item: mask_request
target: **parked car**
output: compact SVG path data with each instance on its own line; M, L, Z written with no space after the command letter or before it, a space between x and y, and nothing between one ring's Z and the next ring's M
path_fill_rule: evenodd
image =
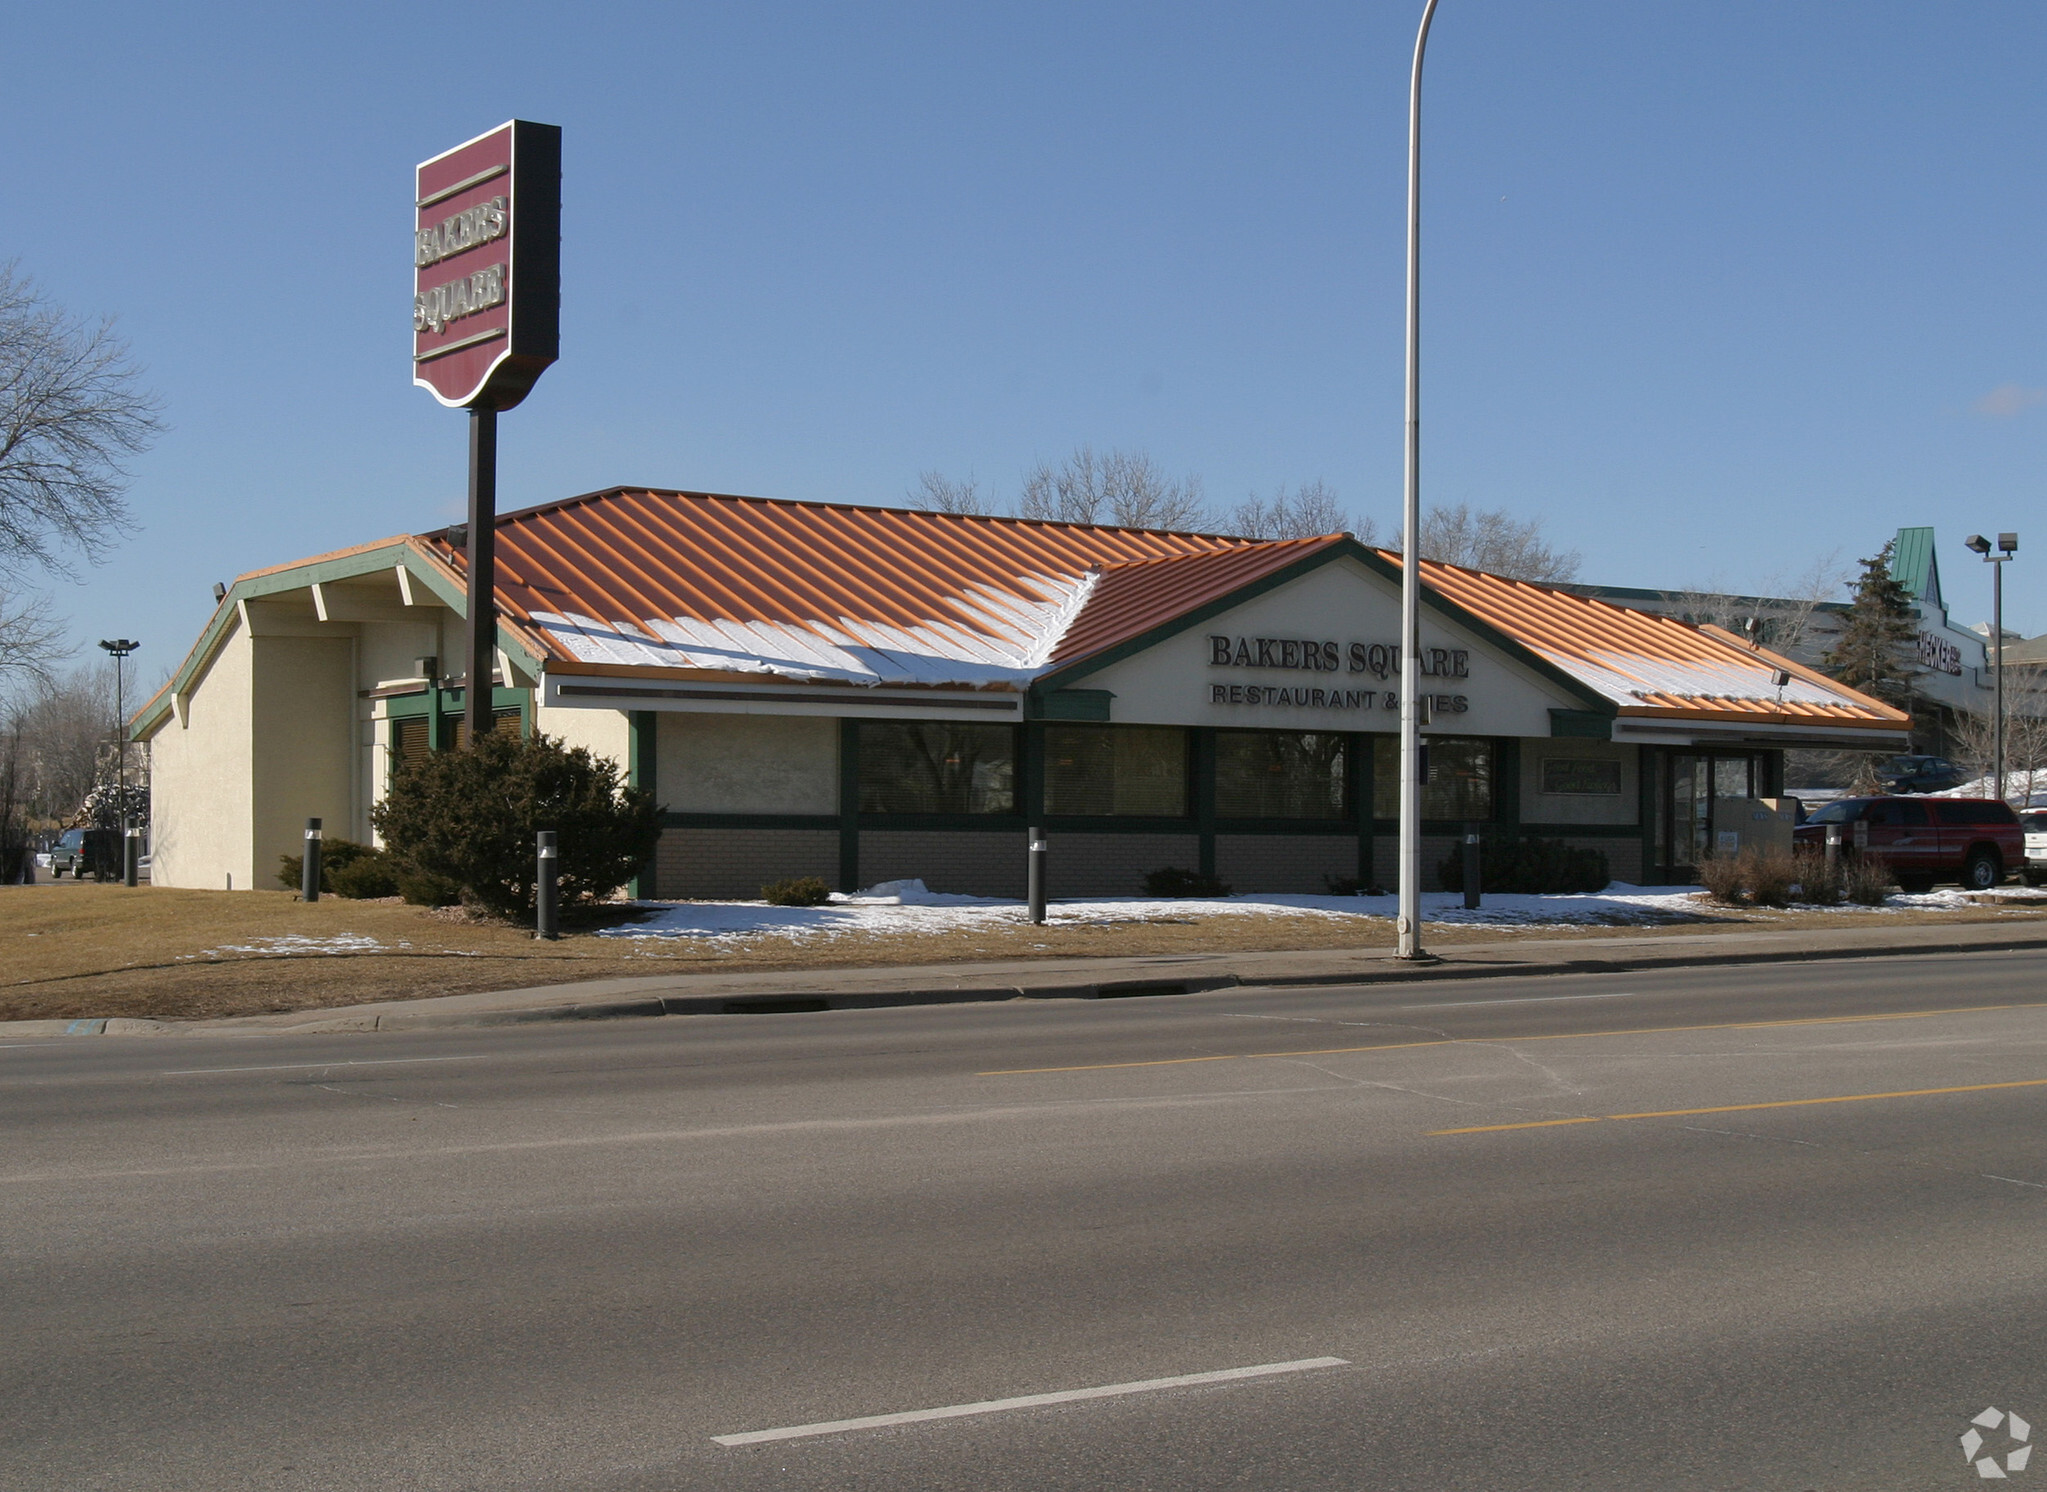
M122 836L120 830L74 828L64 832L49 853L49 867L53 879L61 878L67 870L80 879L89 874L102 881L122 874Z
M2019 817L2025 840L2025 862L2022 874L2027 885L2037 886L2047 880L2047 810L2034 810L2020 813Z
M1848 798L1829 804L1792 831L1796 851L1823 851L1828 825L1841 825L1844 849L1881 856L1905 891L1923 891L1939 881L1956 882L1969 890L1987 890L2001 883L2008 873L2028 871L2027 836L2011 806L1996 799L1890 797Z
M1969 778L1967 771L1944 758L1924 755L1901 755L1890 758L1879 772L1886 791L1892 794L1920 794L1947 791L1963 785Z

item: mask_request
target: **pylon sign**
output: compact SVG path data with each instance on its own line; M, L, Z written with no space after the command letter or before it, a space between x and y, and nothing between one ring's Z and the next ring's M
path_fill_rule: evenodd
M414 380L448 407L503 410L516 406L559 353L561 128L514 120L421 163L416 169Z

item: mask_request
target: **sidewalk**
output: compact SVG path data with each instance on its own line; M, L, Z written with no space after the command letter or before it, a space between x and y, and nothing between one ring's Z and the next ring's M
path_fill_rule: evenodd
M2047 926L2018 922L1856 929L1819 933L1797 930L1684 934L1590 940L1566 939L1434 947L1430 963L1404 964L1383 949L1011 961L935 966L633 977L278 1014L182 1022L120 1018L0 1022L0 1040L89 1035L263 1035L412 1030L629 1017L774 1014L1020 999L1093 999L1183 994L1220 988L1402 983L1508 976L1611 973L1654 969L1883 956L2047 949Z

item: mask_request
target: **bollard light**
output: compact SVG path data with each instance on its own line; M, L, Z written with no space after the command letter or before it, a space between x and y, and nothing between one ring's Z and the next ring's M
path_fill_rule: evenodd
M304 836L301 894L303 901L309 903L317 902L320 896L321 870L322 821L319 817L307 818Z
M1027 896L1030 921L1037 926L1046 923L1046 871L1048 848L1041 827L1031 827L1027 832L1028 859L1027 864Z
M1466 910L1480 909L1482 889L1481 882L1482 869L1480 832L1477 824L1467 824L1463 842L1463 905Z
M558 918L558 851L556 831L538 831L536 838L536 940L555 940L559 939Z

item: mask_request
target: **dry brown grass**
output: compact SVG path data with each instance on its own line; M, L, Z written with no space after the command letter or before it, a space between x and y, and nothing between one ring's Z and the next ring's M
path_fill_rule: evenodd
M956 963L1019 958L1158 955L1385 947L1393 941L1389 922L1305 915L1144 916L1135 907L1131 920L922 933L850 934L804 946L780 940L623 941L574 930L557 943L537 943L525 929L498 924L457 922L405 904L327 899L307 906L287 892L225 892L66 884L0 888L0 1020L121 1016L168 1019L278 1012L633 975ZM1875 926L1868 914L1702 909L1701 918L1662 931L1677 933L1793 925L1815 929ZM1435 925L1430 941L1473 946L1531 938L1641 936L1658 930L1636 926L1522 929ZM2034 912L1989 906L1972 910L1887 914L1881 925L2035 917ZM373 952L285 952L263 946L266 939L348 937L375 939Z

